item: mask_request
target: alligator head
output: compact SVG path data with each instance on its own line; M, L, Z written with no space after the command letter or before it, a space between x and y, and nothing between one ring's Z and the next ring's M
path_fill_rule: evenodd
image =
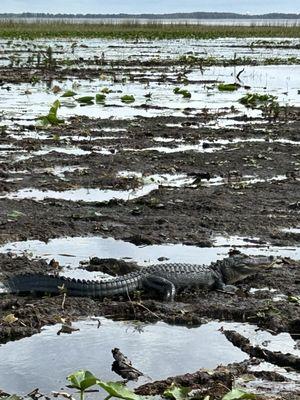
M238 254L225 259L221 265L221 270L224 280L227 284L234 284L234 283L244 279L249 276L253 275L259 272L270 268L274 262L274 257L270 256L249 256L242 254Z

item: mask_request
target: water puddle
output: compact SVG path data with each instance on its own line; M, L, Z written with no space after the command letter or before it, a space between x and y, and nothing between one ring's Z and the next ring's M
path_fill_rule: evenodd
M72 237L52 239L46 243L36 240L13 242L3 245L0 249L1 253L11 252L19 255L24 253L31 257L41 257L49 261L53 258L59 262L61 266L68 267L63 270L62 274L71 278L93 279L99 277L104 277L102 273L91 272L85 271L79 268L80 264L88 260L93 257L122 259L135 262L142 266L161 263L161 261L166 262L199 264L208 264L227 257L229 248L234 247L249 255L272 255L276 257L290 257L296 260L300 260L300 247L273 247L257 238L227 237L220 236L215 238L214 243L214 247L201 247L178 244L167 244L159 245L137 246L131 243L111 238L104 238L96 236L89 237Z
M46 146L41 149L36 151L28 152L27 150L24 155L17 156L14 161L24 161L34 157L47 155L48 154L53 152L54 153L59 153L69 155L82 156L91 154L91 151L84 150L77 147L52 147Z
M256 143L272 143L289 144L297 146L300 146L300 141L294 141L286 139L272 139L265 137L267 138L252 138L244 139L240 138L230 139L220 139L211 141L207 140L201 140L196 144L181 144L173 147L161 146L150 147L141 149L137 149L129 148L123 150L128 151L137 152L146 151L155 151L168 154L173 153L189 151L192 151L204 153L209 153L216 152L222 150L228 146L237 144ZM164 139L159 138L159 139L155 141L169 143L175 143L179 142L170 138ZM229 150L233 150L230 147Z
M192 129L209 128L218 130L219 129L226 128L234 130L241 130L248 123L245 121L237 120L233 118L229 118L229 114L226 118L220 117L215 120L207 122L190 124L187 126L183 124L177 123L168 123L167 122L166 127L174 128L187 129ZM254 119L252 120L251 121L251 125L258 124L265 124L268 122L262 119Z
M79 369L86 369L105 380L119 380L118 375L111 371L112 358L111 350L117 347L132 360L134 366L154 380L162 379L179 374L196 371L200 368L214 368L221 364L225 365L229 363L243 361L249 357L231 344L219 330L222 324L214 322L190 329L185 327L173 326L160 322L154 325L138 325L133 322L114 322L100 317L101 325L98 329L98 322L91 320L79 322L73 325L81 330L70 335L56 335L61 326L46 327L42 333L34 336L0 346L0 388L8 392L26 394L37 386L43 393L61 389L67 385L65 377L69 374Z
M2 361L0 367L0 387L6 391L24 394L30 392L34 387L38 387L43 392L60 389L66 386L65 377L76 370L81 369L90 370L97 376L105 380L115 380L119 378L111 369L112 360L111 350L116 347L126 354L136 368L142 371L146 376L139 379L135 386L147 381L164 379L168 377L195 371L201 368L213 369L219 365L223 365L248 359L248 355L232 345L220 331L221 327L239 332L250 339L251 343L255 345L264 346L273 351L289 352L299 356L300 352L292 348L295 343L287 333L274 336L253 326L246 324L211 322L195 328L168 325L161 322L149 325L133 322L120 321L116 322L103 318L98 318L78 322L73 325L80 330L68 335L57 335L60 325L45 327L42 333L17 341L0 346L0 357Z
M65 167L59 166L53 166L55 167L43 168L45 169L34 170L34 173L47 173L57 177L61 179L61 180L65 180L67 179L65 175L67 174L86 171L88 170L88 167L74 166L63 166Z
M67 155L82 156L91 155L89 154L95 153L105 155L109 155L114 154L118 151L113 149L113 150L102 147L96 146L89 150L85 150L78 147L73 146L63 147L55 147L45 146L41 149L36 151L23 151L21 155L15 155L14 160L15 162L24 161L36 157L44 156L53 153L58 153Z
M42 201L46 199L51 199L71 201L78 202L78 201L89 202L106 202L115 199L128 201L134 199L145 196L158 188L158 184L148 184L139 189L121 191L105 189L83 188L61 191L48 190L44 191L32 188L21 189L18 191L10 193L4 196L0 196L0 198L6 198L15 200L30 199L38 201Z
M300 227L296 227L298 228L287 228L282 230L282 232L287 233L300 234Z
M176 187L180 187L190 185L195 181L195 177L189 177L185 174L160 174L144 175L143 173L132 171L120 171L117 175L117 177L126 178L136 178L141 180L145 184L153 183L157 184L161 186Z

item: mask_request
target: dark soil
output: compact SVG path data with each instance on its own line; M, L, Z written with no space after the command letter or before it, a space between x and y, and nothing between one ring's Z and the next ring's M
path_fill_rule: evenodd
M152 174L185 174L195 178L192 185L179 188L164 186L146 196L134 200L87 203L48 199L42 202L27 200L0 199L0 242L33 238L43 240L64 235L84 235L94 233L131 241L137 237L141 237L141 243L182 243L200 245L209 244L213 234L222 233L232 235L255 236L277 245L295 244L299 243L299 235L283 233L282 228L297 226L299 219L299 145L269 141L285 138L295 141L299 136L299 110L293 110L296 121L286 124L274 123L268 127L268 133L256 131L249 121L243 131L229 130L192 129L185 125L190 119L180 118L183 128L168 128L165 124L173 118L160 117L147 119L141 118L134 122L127 121L91 120L84 118L74 118L70 126L49 129L50 139L14 141L7 135L0 143L17 145L19 149L25 149L30 158L22 161L15 160L18 148L1 165L2 180L0 186L3 195L25 188L62 191L82 187L121 190L131 190L144 184L140 179L132 177L119 177L118 173L123 170L143 173L145 178ZM88 155L77 156L59 153L53 151L42 156L35 156L33 151L44 146L65 147L64 140L57 142L55 136L74 138L74 129L77 137L87 131L97 140L75 142L83 149L92 152ZM128 151L124 150L163 146L176 147L181 143L159 143L154 141L157 136L174 139L183 139L185 144L194 144L204 139L205 148L216 147L216 152L179 152L168 154L151 151ZM105 132L92 131L100 126L127 129L124 140L101 140ZM212 140L237 138L253 138L266 139L261 142L230 143L222 148ZM49 169L58 166L84 167L65 174L64 178L53 175ZM102 155L93 151L98 145L113 149L111 155ZM249 175L268 181L254 184L246 184L243 177ZM217 177L223 178L223 184L215 186L209 182ZM9 217L16 210L22 213L17 220ZM269 180L277 176L283 176L283 180Z

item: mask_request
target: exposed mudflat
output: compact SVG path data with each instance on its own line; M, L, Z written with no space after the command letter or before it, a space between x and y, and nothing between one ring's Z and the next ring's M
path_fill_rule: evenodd
M36 53L29 45L2 43L1 47L19 55L19 63L10 57L1 61L2 110L0 124L0 246L29 239L45 241L65 237L96 237L117 239L139 246L181 244L206 249L215 247L220 259L233 247L250 252L256 247L266 254L277 251L282 260L267 273L262 272L238 284L239 290L233 294L216 291L185 290L177 294L174 303L166 303L146 292L101 301L93 298L19 296L0 293L0 343L4 344L40 332L43 326L94 316L148 322L160 321L188 326L198 326L210 320L247 322L274 333L289 332L299 346L300 322L300 276L299 269L300 217L300 110L297 62L292 63L293 47L278 47L278 56L290 60L286 65L265 67L266 58L250 66L243 59L233 64L231 47L221 43L214 50L215 61L207 65L182 59L190 51L195 51L195 43L179 43L187 49L167 59L169 48L165 42L158 51L153 42L146 44L145 54L138 61L133 45L123 47L125 63L117 57L118 50L109 47L109 42L101 43L106 55L93 59L92 55L97 44L93 41L68 49L71 62L66 66L60 42L52 55L56 62L42 58L43 65L37 64ZM126 255L100 254L86 246L80 260L87 261L80 266L83 270L113 274L124 273L144 263L172 258L168 252L154 251L150 261L132 253L129 261ZM24 255L13 255L13 249L0 254L0 281L11 275L28 272L53 272L57 264L49 261L47 252L37 255L29 249ZM203 396L214 393L220 399L231 375L242 376L249 365L237 364L215 373L220 379L213 383L203 372L178 379L198 388L201 380L215 389L203 391ZM270 90L278 97L279 105L275 115L274 110L244 108L237 100L249 91L266 93ZM104 103L79 105L74 96L65 103L61 95L72 88L82 96L99 94L104 86L107 97ZM57 113L65 119L63 124L42 126L37 118L46 115L55 98L62 103ZM239 65L245 66L245 72L241 72L241 86L236 92L220 92L217 88L221 82L231 83L242 69ZM139 389L140 393L161 393L166 382ZM178 85L191 91L191 98L182 98L173 92ZM119 100L123 94L133 94L136 99L129 105ZM296 399L299 394L289 388L289 398L277 393L275 399ZM219 248L215 237L236 237ZM276 68L282 68L285 78L275 80ZM54 259L69 251L66 246L54 254ZM27 61L26 52L34 54L33 60ZM98 262L88 262L97 254ZM200 255L197 263L207 262ZM268 376L275 385L276 376ZM153 60L161 52L161 59ZM188 256L188 247L182 251ZM72 267L67 273L72 277Z

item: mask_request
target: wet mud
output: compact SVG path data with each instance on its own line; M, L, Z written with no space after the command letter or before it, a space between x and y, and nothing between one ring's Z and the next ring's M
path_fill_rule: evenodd
M29 239L46 241L67 236L97 236L119 239L138 245L181 243L201 247L212 247L216 236L236 235L249 238L249 244L278 247L279 256L281 247L299 248L300 238L299 228L300 194L300 111L298 103L280 107L277 116L259 111L242 113L236 102L231 106L222 104L214 110L188 103L153 103L145 98L138 104L131 104L130 116L122 104L114 104L112 117L73 115L66 118L66 123L56 126L41 126L33 115L18 116L1 113L0 148L0 244ZM101 300L58 296L17 296L0 292L0 344L38 333L44 325L74 320L93 315L147 322L161 321L195 327L209 320L249 322L273 333L289 332L299 344L300 324L300 277L298 260L285 259L268 273L261 273L238 284L239 290L233 294L216 291L185 290L176 294L175 303L166 303L149 293L136 293L130 297L125 296ZM33 91L38 82L46 83L52 93L58 81L62 88L68 79L98 79L101 72L114 84L123 84L121 75L126 73L128 82L140 84L146 93L149 84L162 85L184 85L185 75L212 65L247 65L244 60L206 65L184 61L163 59L154 61L150 59L120 61L92 60L84 56L76 66L65 66L61 63L41 68L32 67L0 66L2 93L16 90L13 85L27 83ZM219 399L224 394L224 387L231 388L235 377L243 375L249 365L240 364L217 369L213 375L201 371L174 380L200 390L202 396L213 394ZM0 283L13 274L32 272L57 272L57 263L31 259L29 254L17 257L9 253L0 255ZM95 257L80 267L89 271L99 271L113 275L124 274L136 269L137 265L128 261ZM148 394L161 393L170 380L139 388L139 393ZM189 81L196 85L216 85L220 80L206 77L201 80L198 75ZM111 104L102 104L101 112L110 112ZM296 399L299 394L289 391L289 399ZM115 94L124 90L114 88ZM117 197L122 190L123 198Z

